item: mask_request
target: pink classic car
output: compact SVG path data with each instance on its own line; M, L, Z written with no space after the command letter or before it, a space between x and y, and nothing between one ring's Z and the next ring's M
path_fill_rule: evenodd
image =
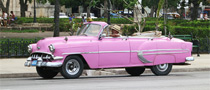
M170 73L173 64L185 63L185 62L195 60L191 57L192 43L190 42L186 42L182 40L175 38L170 38L162 36L160 37L140 37L129 36L113 37L109 37L110 33L108 24L104 22L86 22L77 33L77 36L55 37L46 38L41 40L34 44L30 44L28 47L28 51L30 52L30 56L25 63L25 66L35 66L38 74L44 78L52 78L56 76L60 72L63 77L68 79L77 78L81 75L84 69L89 69L112 68L125 68L128 74L132 76L138 76L142 74L145 70L145 68L150 68L155 75L167 75Z

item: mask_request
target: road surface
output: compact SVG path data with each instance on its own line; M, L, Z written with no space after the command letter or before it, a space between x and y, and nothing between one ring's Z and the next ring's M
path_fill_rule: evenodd
M210 90L210 71L204 71L202 72L173 72L171 73L167 76L156 76L151 73L145 74L138 76L132 77L128 75L121 75L109 76L81 77L78 79L64 79L64 78L60 76L53 78L55 79L50 79L46 80L39 77L21 78L0 78L0 90Z

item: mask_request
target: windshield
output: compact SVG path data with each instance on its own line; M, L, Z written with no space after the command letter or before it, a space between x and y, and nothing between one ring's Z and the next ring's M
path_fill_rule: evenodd
M84 24L78 32L78 36L97 36L100 31L101 27L100 25L94 24Z

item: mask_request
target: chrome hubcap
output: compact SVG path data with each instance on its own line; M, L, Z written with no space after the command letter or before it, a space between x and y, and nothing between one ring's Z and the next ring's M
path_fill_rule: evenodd
M76 59L72 59L70 60L66 63L66 67L65 67L68 74L73 75L77 74L78 73L80 69L80 65L78 61Z
M159 64L161 65L156 65L157 69L162 72L166 71L168 68L168 64Z

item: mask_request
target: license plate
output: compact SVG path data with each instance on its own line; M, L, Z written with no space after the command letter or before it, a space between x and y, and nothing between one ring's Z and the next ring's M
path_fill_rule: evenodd
M31 65L34 66L38 65L37 64L37 60L33 60Z

